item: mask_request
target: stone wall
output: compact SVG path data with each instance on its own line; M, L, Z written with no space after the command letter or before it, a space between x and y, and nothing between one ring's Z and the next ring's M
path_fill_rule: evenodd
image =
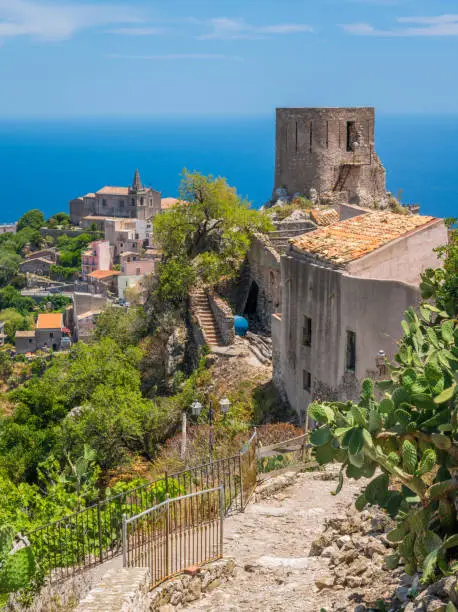
M214 316L223 341L224 345L228 346L234 343L235 336L234 323L234 316L230 307L222 298L210 290L207 294L208 296L210 307Z
M65 235L65 236L74 237L78 236L85 232L83 228L62 229L54 228L40 228L40 234L43 236L48 236L59 237Z
M236 301L237 312L241 314L256 314L266 330L270 331L272 314L281 310L281 284L280 255L265 236L258 235L253 238L247 257L246 267L240 283Z
M375 110L371 108L277 108L276 131L276 153L275 188L284 187L291 196L298 192L308 196L311 189L315 189L320 197L333 198L337 201L344 199L348 202L364 206L387 205L385 171L375 151L374 142Z
M122 568L114 570L114 569L107 572L97 587L93 588L85 598L80 603L76 609L76 612L100 612L109 610L111 612L147 612L150 610L149 591L151 580L150 570L147 568Z
M171 611L180 606L180 608L190 602L201 599L202 593L207 593L218 587L229 579L234 574L235 564L234 559L222 559L217 561L195 569L189 573L180 575L158 587L151 592L150 599L150 608L151 612L166 611Z

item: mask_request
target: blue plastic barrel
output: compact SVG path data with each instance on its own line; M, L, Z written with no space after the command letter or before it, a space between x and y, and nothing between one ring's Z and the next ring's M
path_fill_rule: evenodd
M234 325L235 333L240 336L245 336L247 331L248 331L249 325L248 320L244 317L236 315L235 317L234 315Z

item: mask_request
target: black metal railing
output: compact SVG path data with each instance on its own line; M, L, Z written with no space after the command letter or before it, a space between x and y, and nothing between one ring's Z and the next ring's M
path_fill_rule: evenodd
M223 509L225 514L232 510L243 510L248 500L250 490L254 488L256 476L255 445L256 433L240 453L231 457L217 460L173 474L166 474L162 478L100 501L96 504L33 530L25 534L30 542L36 560L44 574L48 575L51 582L62 580L84 569L101 563L121 554L122 548L122 519L124 514L128 519L170 499L177 498L224 485Z
M193 565L200 565L222 557L223 553L223 526L225 497L224 485L167 500L133 517L123 517L122 532L123 567L149 567L151 572L151 585L156 587L159 583Z

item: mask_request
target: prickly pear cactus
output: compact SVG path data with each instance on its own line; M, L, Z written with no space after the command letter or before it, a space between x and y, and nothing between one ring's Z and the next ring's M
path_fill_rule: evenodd
M0 528L0 603L6 594L14 592L27 586L35 570L35 564L33 555L30 547L24 544L21 548L15 549L13 545L14 541L15 532L13 528L7 525L2 525Z
M378 505L397 521L397 527L387 536L396 547L396 553L387 558L387 567L394 568L401 561L410 574L421 570L424 583L458 571L458 345L458 240L454 233L453 265L438 271L427 271L423 279L422 290L427 298L437 298L435 303L423 302L418 313L411 309L406 312L402 324L404 335L400 342L395 365L389 364L391 379L380 383L377 395L370 380L363 381L360 402L313 403L309 407L309 415L317 424L309 436L317 461L323 464L334 461L342 464L336 494L341 490L345 478L373 478L355 502L359 511L369 504Z

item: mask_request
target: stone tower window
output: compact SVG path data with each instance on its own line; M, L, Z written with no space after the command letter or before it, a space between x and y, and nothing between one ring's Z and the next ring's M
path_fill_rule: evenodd
M348 122L347 123L347 141L346 148L347 152L352 152L353 150L353 144L356 140L357 136L356 131L356 124L354 121L350 121Z
M143 206L144 204L144 199L142 196L140 200L140 205Z
M295 148L296 154L298 151L298 124L296 120L295 127Z
M312 152L313 134L313 123L311 120L310 125L310 142L309 144L310 152Z
M303 337L303 345L306 346L310 347L312 342L312 319L306 316L304 316Z
M135 200L133 197L131 201L132 206L135 206Z
M347 331L346 357L346 370L348 371L355 372L356 368L356 333L352 331Z
M303 370L303 389L306 391L310 391L311 389L311 374L309 371L305 370Z

